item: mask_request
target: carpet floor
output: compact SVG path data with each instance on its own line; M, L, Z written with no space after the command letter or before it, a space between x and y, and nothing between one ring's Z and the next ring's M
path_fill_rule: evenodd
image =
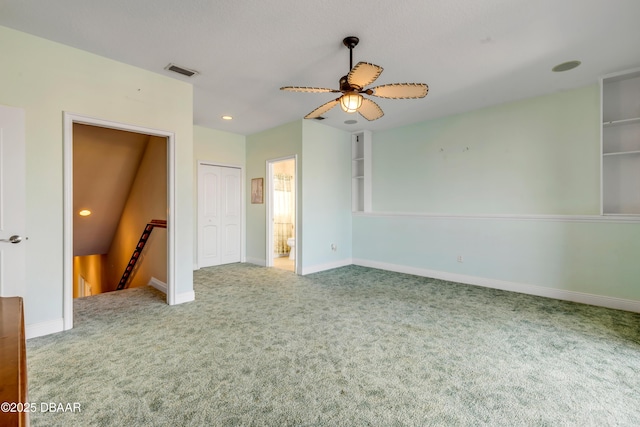
M579 426L640 426L640 313L631 313L354 266L303 276L241 263L194 271L196 301L176 306L165 305L164 295L149 286L74 300L74 329L28 341L29 399L35 403L80 404L81 411L37 411L31 414L31 426L426 426L430 425Z

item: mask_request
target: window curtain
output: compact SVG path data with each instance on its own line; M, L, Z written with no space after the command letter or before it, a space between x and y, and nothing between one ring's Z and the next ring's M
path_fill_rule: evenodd
M283 174L275 174L274 177L274 241L274 253L280 255L289 255L290 249L287 243L287 239L294 236L294 226L295 204L292 181L294 176Z

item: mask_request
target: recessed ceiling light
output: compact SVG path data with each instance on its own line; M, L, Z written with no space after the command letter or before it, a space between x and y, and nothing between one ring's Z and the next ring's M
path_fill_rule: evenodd
M86 216L84 217L91 215L92 213L91 211L87 209L84 209L80 211L77 213L81 216Z
M554 72L562 72L567 71L573 69L577 67L581 64L581 61L575 60L571 61L568 61L557 65L552 68L553 73Z
M233 117L229 115L225 115L221 117L224 120L232 120L233 118Z
M357 122L357 120L356 120L350 119L352 120L347 120L343 122L346 124L356 124Z

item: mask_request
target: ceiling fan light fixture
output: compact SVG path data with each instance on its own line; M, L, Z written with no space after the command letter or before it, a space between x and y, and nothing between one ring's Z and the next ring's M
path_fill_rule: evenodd
M350 70L348 74L339 79L339 89L333 89L313 87L289 86L280 87L280 90L311 93L343 93L339 97L323 104L305 116L304 119L320 119L322 115L339 104L343 111L349 113L357 112L369 122L383 117L384 113L378 104L361 94L383 98L396 99L416 99L425 97L428 92L428 86L423 83L392 83L366 89L366 87L374 82L379 77L383 70L380 66L366 62L360 62L353 66L353 48L358 44L359 38L352 36L344 39L343 43L349 50L349 60Z
M343 111L350 113L356 112L360 108L362 104L363 98L359 93L352 91L345 93L340 99L340 105Z

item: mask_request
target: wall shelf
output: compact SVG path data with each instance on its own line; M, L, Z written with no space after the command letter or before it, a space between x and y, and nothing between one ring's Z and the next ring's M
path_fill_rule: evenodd
M371 169L372 161L371 157L372 151L372 137L370 131L362 131L352 134L352 212L371 212Z
M619 152L603 153L603 156L610 156L625 155L629 155L640 154L640 150L636 151L625 151Z
M626 125L635 124L640 124L640 117L636 117L634 118L615 120L603 122L603 127L605 128L609 127Z
M640 76L640 69L628 71L605 76L600 80L601 92L601 124L602 182L601 186L602 204L601 214L606 215L640 215Z

